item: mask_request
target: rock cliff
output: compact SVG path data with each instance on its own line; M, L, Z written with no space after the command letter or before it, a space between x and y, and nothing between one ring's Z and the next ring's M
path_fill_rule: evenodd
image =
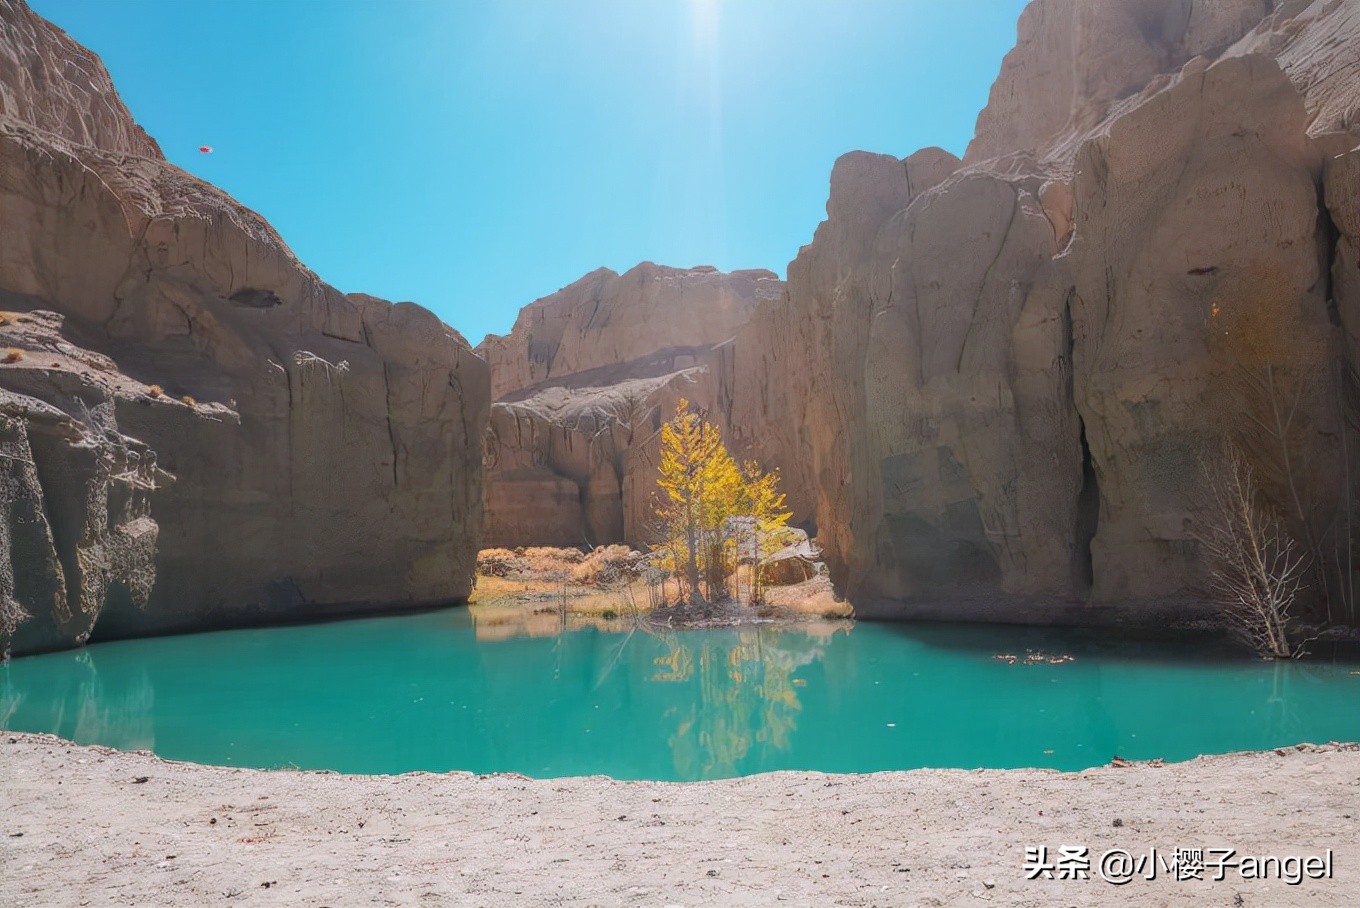
M1020 16L1016 46L1005 58L964 159L970 163L1020 154L1059 164L1070 163L1084 140L1111 117L1138 104L1146 89L1162 85L1190 61L1202 67L1215 59L1257 53L1274 58L1304 96L1309 119L1308 132L1315 136L1349 132L1360 124L1352 70L1360 60L1354 37L1360 33L1360 8L1348 0L1033 0Z
M480 458L486 469L486 542L497 545L645 542L659 424L682 396L704 408L739 454L780 468L798 521L815 530L840 591L865 615L1033 621L1167 621L1195 615L1206 567L1193 530L1209 520L1201 473L1225 438L1246 451L1267 497L1315 561L1314 594L1329 615L1353 611L1356 553L1356 360L1360 348L1360 4L1351 0L1033 0L963 159L929 148L902 159L854 151L834 163L825 220L779 282L774 274L640 266L622 275L603 269L524 309L509 336L487 338L476 352L421 308L338 293L304 269L262 219L167 163L120 104L98 60L12 0L0 0L0 330L7 350L0 365L1 626L22 650L86 639L382 605L431 603L464 596L481 518Z
M629 307L599 305L609 274L600 272L524 312L510 339L487 343L496 389L492 492L493 513L524 515L492 533L500 542L524 542L537 505L551 500L552 541L570 544L614 538L621 524L611 504L622 494L624 538L641 526L645 497L620 488L632 477L651 477L635 443L615 437L636 403L685 394L706 406L740 454L780 468L798 520L816 531L839 588L864 615L1030 621L1157 621L1193 617L1203 601L1205 567L1194 532L1210 520L1202 475L1226 438L1245 450L1267 495L1318 564L1315 594L1332 616L1356 606L1337 599L1354 552L1356 462L1354 366L1360 329L1360 215L1360 3L1250 0L1036 0L1026 9L964 159L930 148L902 160L861 152L846 154L833 167L826 220L789 266L786 291L714 333L733 335L685 363L652 368L635 396L623 391L621 362L640 354L594 326ZM612 387L611 403L594 407L574 388Z
M819 537L838 585L864 614L1039 621L1156 620L1193 613L1205 575L1192 527L1206 520L1199 466L1223 437L1246 447L1269 495L1310 550L1342 554L1355 542L1336 533L1352 505L1355 441L1347 374L1356 356L1356 171L1360 122L1360 3L1245 0L1036 0L1027 9L963 162L931 149L901 160L862 153L846 154L833 168L827 219L789 267L787 299L759 311L728 355L757 367L728 371L735 418L810 495Z
M721 273L710 267L679 269L644 263L620 275L604 268L523 309L509 335L488 337L476 350L490 363L493 403L486 449L486 541L488 545L594 545L612 542L645 543L655 485L659 427L683 396L721 423L731 408L719 406L714 370L718 349L727 344L762 303L780 300L784 284L768 270Z
M0 471L5 527L0 533L0 604L5 644L20 652L74 645L92 639L456 601L468 595L481 526L481 445L489 402L489 370L458 335L419 306L339 293L302 266L268 223L227 196L166 162L153 141L132 121L98 59L15 0L0 1L0 346L7 349L0 368Z

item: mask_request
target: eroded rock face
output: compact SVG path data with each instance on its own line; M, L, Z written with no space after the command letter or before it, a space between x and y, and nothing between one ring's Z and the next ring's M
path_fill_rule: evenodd
M57 396L77 413L67 412L33 397L0 390L0 506L5 510L0 539L0 626L4 650L33 651L85 643L105 609L144 608L155 582L159 526L150 516L150 494L172 478L157 468L155 454L139 441L118 433L112 400L97 386L73 382L68 374L54 381L47 377L25 376L14 382L50 389L65 385Z
M0 368L0 386L54 406L77 424L64 432L95 431L82 413L70 413L66 399L74 380L95 382L116 432L155 454L159 467L177 479L148 491L149 517L156 524L154 585L118 608L88 609L94 638L292 618L351 610L454 602L468 595L481 526L480 445L489 406L488 368L460 338L422 307L337 292L304 268L266 222L219 191L150 154L93 56L12 1L0 8L6 58L22 64L2 70L5 98L26 98L58 73L94 72L75 86L60 86L25 104L7 100L0 121L0 296L4 309L29 315L0 326L3 342L25 351L22 361ZM49 505L72 484L39 482L59 554L63 537L83 533ZM58 638L16 636L16 648L79 643L91 631L60 623ZM31 603L18 602L43 625L47 598ZM32 314L46 310L61 315L55 323ZM89 365L102 355L109 368Z
M660 423L671 416L681 396L699 406L712 399L708 367L695 366L602 386L570 389L550 385L521 400L494 403L487 439L486 544L506 546L533 545L592 546L620 541L641 547L651 540L652 494L656 488Z
M658 429L684 397L719 425L728 425L729 405L718 397L714 376L717 347L725 346L761 304L780 300L784 284L767 271L718 272L711 268L678 269L644 263L620 276L603 269L522 310L510 335L488 337L477 350L489 360L497 402L493 404L487 443L486 544L504 546L533 545L579 546L621 542L642 546L649 541L659 453Z
M100 59L47 20L32 14L22 0L0 0L0 116L8 116L79 143L113 152L157 159L163 158L158 144L135 123L115 89Z
M1294 434L1318 501L1336 500L1338 411L1327 364L1335 350L1324 269L1328 250L1317 207L1321 160L1306 132L1308 118L1301 98L1273 60L1259 55L1226 59L1201 73L1188 75L1115 121L1083 148L1077 163L1075 236L1068 256L1075 283L1073 306L1077 399L1101 487L1101 524L1091 547L1098 599L1143 598L1193 586L1199 566L1186 530L1198 519L1197 491L1207 438L1236 431L1233 422L1272 403L1258 385L1273 378L1281 384L1275 403L1294 410ZM1295 384L1303 369L1317 374L1300 389Z
M1037 621L1159 621L1193 616L1201 604L1205 569L1192 529L1208 521L1200 465L1226 437L1245 447L1270 498L1285 514L1302 545L1331 550L1338 505L1344 510L1340 376L1356 352L1354 153L1327 160L1348 137L1347 105L1360 95L1360 69L1340 65L1355 51L1353 5L1220 3L1038 3L1029 8L967 157L916 183L902 175L916 163L855 152L833 169L827 220L789 268L787 303L760 311L729 355L752 364L723 388L739 423L777 449L770 459L793 472L814 501L817 534L837 585L862 614ZM1256 437L1277 402L1288 416L1288 453Z
M1354 133L1360 126L1360 93L1348 72L1360 62L1360 11L1354 3L1315 0L1034 0L1021 14L1016 46L1006 57L964 159L970 164L1019 154L1054 163L1070 163L1088 135L1107 119L1138 103L1133 98L1187 65L1201 70L1217 57L1261 53L1275 58L1306 98L1311 134Z
M763 311L744 338L754 348L764 336L808 354L801 358L769 356L768 364L794 360L766 381L785 390L775 407L796 405L796 417L779 419L776 410L733 420L762 426L794 425L802 437L778 441L801 453L804 468L797 484L815 489L817 532L837 584L863 614L887 614L890 600L975 600L979 609L998 591L1026 597L1063 597L1082 591L1090 573L1079 535L1086 519L1079 423L1071 405L1070 333L1062 268L1053 262L1059 236L1041 199L1048 181L1039 172L1021 176L959 170L959 160L929 149L905 160L859 153L844 156L833 171L828 219L791 267L787 308ZM759 400L758 390L747 386L735 400Z
M608 269L598 269L565 288L522 309L510 334L503 336L490 335L476 348L491 367L493 399L499 400L519 390L594 369L623 366L663 350L710 346L731 337L762 300L779 299L783 285L771 271L753 270L722 273L711 267L682 269L643 263L620 275Z
M1355 72L1360 66L1360 4L1330 0L1284 0L1273 4L1274 11L1224 53L1224 57L1260 54L1274 58L1304 98L1308 119L1308 135L1324 140L1321 147L1332 153L1344 151L1360 140L1360 87Z

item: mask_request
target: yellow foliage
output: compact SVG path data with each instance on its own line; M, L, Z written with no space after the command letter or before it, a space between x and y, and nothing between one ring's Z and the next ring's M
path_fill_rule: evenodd
M674 417L662 427L656 516L660 519L662 540L654 546L656 565L683 578L692 604L700 600L700 580L707 586L709 600L726 596L726 579L733 574L743 536L754 533L757 557L767 554L766 543L792 516L785 509L785 498L778 488L778 471L767 473L754 460L740 466L723 444L719 430L690 410L688 401L680 399Z

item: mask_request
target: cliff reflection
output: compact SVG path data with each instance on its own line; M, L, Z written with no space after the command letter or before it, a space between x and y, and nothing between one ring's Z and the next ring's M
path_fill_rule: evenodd
M11 680L9 666L0 667L0 727L44 728L59 736L82 743L98 743L126 750L155 749L155 692L150 676L144 667L119 666L124 670L100 674L94 652L83 650L62 655L70 660L69 670L53 674L47 679L50 686L40 691L25 689Z

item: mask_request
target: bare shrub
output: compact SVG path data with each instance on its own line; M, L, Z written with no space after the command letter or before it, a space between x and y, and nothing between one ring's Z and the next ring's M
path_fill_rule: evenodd
M605 545L594 549L573 569L571 579L578 584L601 586L607 586L629 581L641 575L643 554L623 545Z
M477 573L483 576L509 578L518 582L564 584L609 588L632 581L641 576L646 556L623 545L604 545L585 553L576 548L528 547L514 549L496 548L485 549L478 553Z
M580 550L572 548L561 548L545 546L531 546L525 548L522 554L527 561L530 568L536 570L551 570L558 569L564 564L579 564L586 557Z
M502 548L483 549L478 555L476 572L484 576L507 577L519 569L519 557L512 551Z
M1209 566L1211 595L1227 624L1264 658L1292 658L1302 653L1290 644L1287 629L1295 599L1304 588L1308 560L1288 532L1283 516L1264 499L1252 469L1239 449L1227 443L1220 457L1202 457L1201 468L1206 504L1206 520L1191 531L1203 549Z

